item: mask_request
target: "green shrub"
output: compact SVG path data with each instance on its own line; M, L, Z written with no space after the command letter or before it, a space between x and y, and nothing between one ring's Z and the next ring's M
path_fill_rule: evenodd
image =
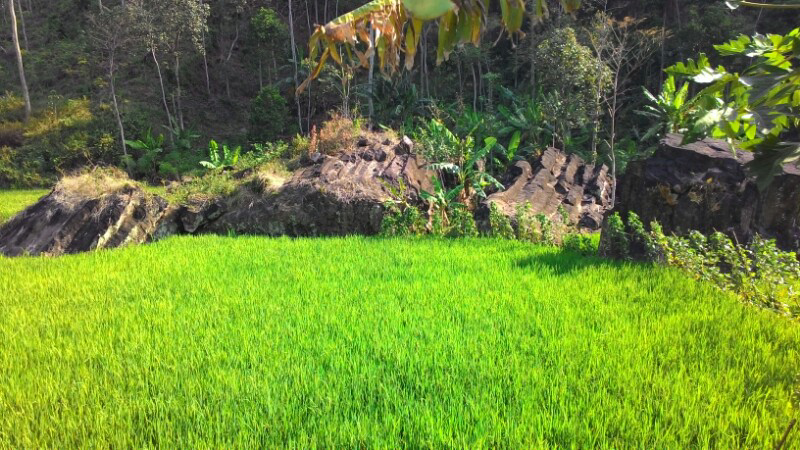
M717 232L708 237L697 231L691 231L687 237L666 236L658 222L652 222L648 233L637 214L630 212L626 227L618 213L609 217L605 230L603 255L617 259L636 259L665 264L678 269L698 280L711 283L718 287L738 294L743 301L794 317L800 317L800 264L795 253L780 250L774 241L757 236L749 243L744 245L736 244L725 234Z
M506 239L512 239L516 238L514 230L508 217L497 207L495 203L490 203L489 220L489 235L495 237Z
M591 236L584 234L568 234L563 240L563 248L568 251L571 251L586 256L593 256L597 254L597 248L596 241L593 240Z
M426 221L423 215L417 207L410 205L391 202L387 202L385 211L381 225L381 236L406 236L422 234L425 232L425 225Z
M463 205L456 203L451 206L450 215L449 214L450 222L449 227L444 234L448 237L475 237L479 235L473 214Z
M631 258L629 240L624 223L619 213L615 213L608 218L606 226L603 232L606 236L604 238L604 245L600 251L602 256L608 257L614 259L626 260Z
M278 89L272 86L265 86L251 103L249 138L253 141L263 142L274 140L279 137L287 134L286 129L288 125L288 111L286 99L283 97Z

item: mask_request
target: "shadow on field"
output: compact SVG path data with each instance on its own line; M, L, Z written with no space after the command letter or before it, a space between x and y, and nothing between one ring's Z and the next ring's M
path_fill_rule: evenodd
M514 261L513 266L518 269L529 270L535 270L548 269L558 276L569 275L581 270L593 267L619 268L622 263L607 260L592 256L584 256L571 252L563 251L556 253L549 253L534 255Z

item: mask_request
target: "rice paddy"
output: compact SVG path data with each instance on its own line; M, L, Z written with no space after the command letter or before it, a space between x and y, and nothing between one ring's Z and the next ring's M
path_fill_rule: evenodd
M31 204L35 203L39 198L47 194L50 191L42 189L27 189L23 190L9 190L0 192L0 224L8 221L11 217Z
M57 258L0 259L0 447L195 447L200 446L385 447L772 448L800 409L800 326L777 315L741 304L734 298L664 268L614 263L509 241L358 238L304 239L205 236L171 238L151 245ZM786 447L800 445L795 432Z

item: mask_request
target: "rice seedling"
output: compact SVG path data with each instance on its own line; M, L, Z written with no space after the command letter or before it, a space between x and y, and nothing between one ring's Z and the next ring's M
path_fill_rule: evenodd
M512 241L360 238L304 239L175 237L151 245L57 258L0 258L0 447L194 447L198 446L389 447L528 447L761 448L773 446L800 409L800 326L668 269L606 261ZM787 449L800 442L796 433L788 438Z

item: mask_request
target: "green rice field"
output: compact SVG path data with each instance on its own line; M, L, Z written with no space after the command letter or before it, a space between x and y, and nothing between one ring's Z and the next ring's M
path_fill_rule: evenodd
M5 222L18 212L22 210L26 207L34 203L41 197L47 194L50 190L40 189L26 189L24 190L10 190L0 192L0 224Z
M740 304L736 299L667 269L612 263L517 242L488 240L385 240L374 238L304 239L208 236L171 238L151 245L57 258L0 258L0 447L375 447L772 448L800 409L800 326L774 314ZM800 439L795 432L785 448L798 448Z

